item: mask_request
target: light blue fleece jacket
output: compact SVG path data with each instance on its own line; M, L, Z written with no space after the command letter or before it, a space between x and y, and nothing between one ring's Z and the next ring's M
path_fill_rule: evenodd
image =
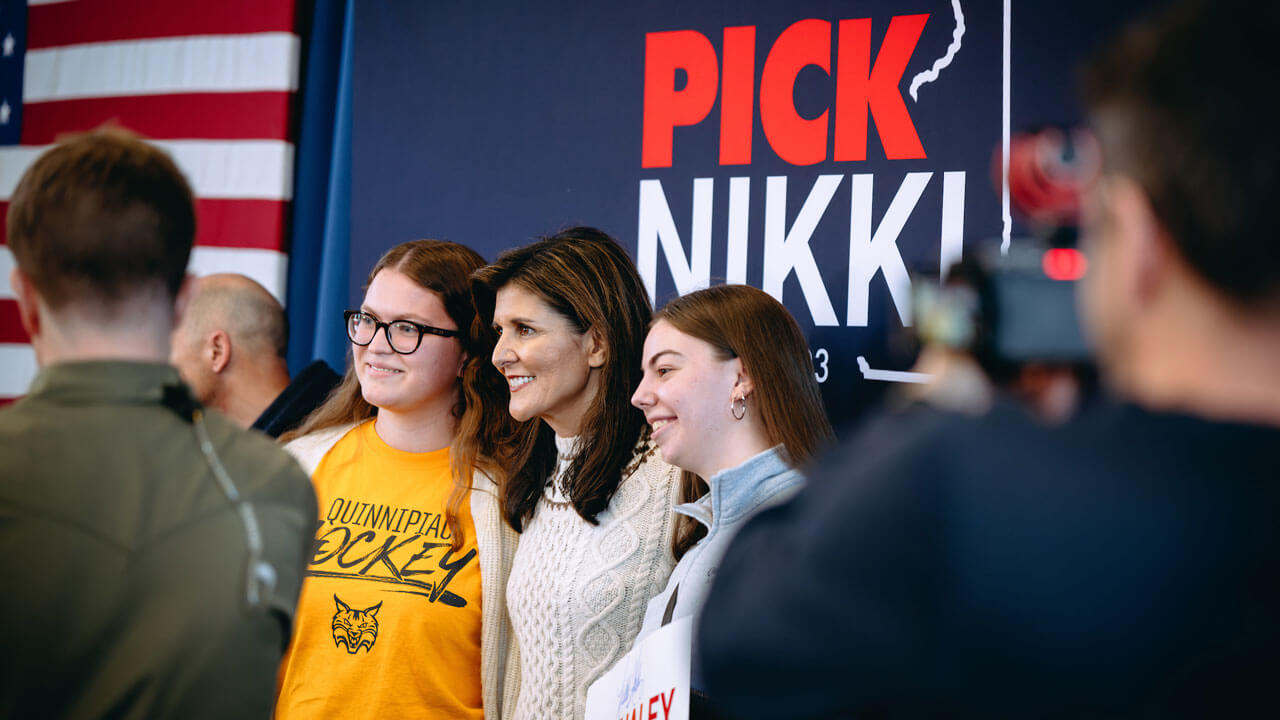
M765 508L780 504L794 496L803 485L803 477L786 463L784 449L779 445L754 456L737 466L723 470L710 478L708 492L696 501L675 506L673 511L689 516L708 528L708 534L689 550L676 565L664 590L648 603L638 642L660 627L672 592L678 590L672 620L692 616L696 622L720 562L732 538L748 519ZM692 688L702 690L698 649L694 644L692 661Z

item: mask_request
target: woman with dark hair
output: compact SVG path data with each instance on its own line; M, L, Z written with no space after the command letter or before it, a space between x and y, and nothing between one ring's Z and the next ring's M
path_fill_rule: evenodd
M834 439L816 382L807 344L796 322L782 304L758 288L742 285L721 285L694 292L671 301L655 315L643 349L643 378L631 401L643 411L664 459L683 470L683 496L694 501L675 506L681 517L682 554L665 590L648 603L640 638L673 619L697 615L728 541L746 519L765 508L782 502L798 492L802 479L796 468L807 465L821 447ZM702 689L695 652L692 682L694 691Z
M523 425L501 492L504 516L521 535L508 586L507 601L518 652L510 653L506 702L517 718L580 718L584 715L587 687L631 647L648 599L662 588L674 563L671 547L672 508L678 488L678 472L655 455L642 414L628 402L640 379L639 355L652 308L633 262L612 238L593 228L575 227L508 253L475 275L475 297L480 311L500 334L491 360L509 385L509 414Z
M487 323L477 322L468 276L485 263L476 252L454 243L420 239L391 248L371 270L362 307L346 312L346 328L352 343L352 361L342 382L297 432L281 439L313 478L320 511L314 551L298 603L293 639L280 668L276 718L465 718L500 717L507 645L504 593L516 537L502 520L494 478L501 479L499 460L508 456L502 439L513 427L504 408L505 387L488 366L493 337Z

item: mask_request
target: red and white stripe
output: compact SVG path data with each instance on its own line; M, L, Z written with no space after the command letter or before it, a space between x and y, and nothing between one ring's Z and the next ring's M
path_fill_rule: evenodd
M22 145L0 148L0 221L7 213L9 199L22 173L44 149L64 133L87 130L109 121L139 133L169 151L192 185L197 198L198 235L189 270L197 275L233 271L252 276L283 301L287 271L285 226L292 191L293 155L291 108L299 77L300 42L295 30L295 0L131 0L128 4L104 0L29 0L28 41L24 75ZM8 277L14 262L0 222L0 400L24 394L36 371L34 355L20 323Z

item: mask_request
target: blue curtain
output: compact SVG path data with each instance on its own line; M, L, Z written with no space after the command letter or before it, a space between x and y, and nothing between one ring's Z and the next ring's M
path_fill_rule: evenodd
M286 307L291 330L287 364L293 374L315 359L323 359L341 374L345 366L349 344L340 320L347 301L347 282L350 253L351 87L354 0L316 0L307 45L302 85L293 216L293 230Z

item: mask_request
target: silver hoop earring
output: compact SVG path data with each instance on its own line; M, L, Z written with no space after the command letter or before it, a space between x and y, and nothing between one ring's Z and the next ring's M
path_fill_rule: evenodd
M740 420L744 418L746 413L746 396L744 395L731 401L730 409L731 413L735 420Z

